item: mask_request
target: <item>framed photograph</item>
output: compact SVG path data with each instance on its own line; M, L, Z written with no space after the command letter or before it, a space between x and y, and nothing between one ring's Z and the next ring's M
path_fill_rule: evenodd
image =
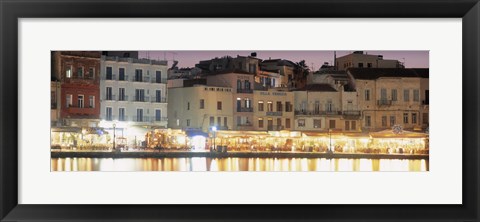
M157 221L362 221L369 220L402 221L478 221L479 209L478 95L480 6L477 0L460 1L387 1L363 2L341 1L190 1L41 1L2 1L1 6L1 137L1 221L97 221L102 220Z

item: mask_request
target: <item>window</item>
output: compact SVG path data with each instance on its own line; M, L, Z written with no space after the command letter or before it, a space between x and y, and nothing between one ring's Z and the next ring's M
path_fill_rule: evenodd
M155 121L161 121L161 110L160 109L156 109L155 112Z
M90 95L89 98L89 108L95 108L95 96Z
M242 111L241 108L241 98L237 98L237 103L236 101L237 108L237 112L241 112Z
M286 102L286 108L285 106L286 110L285 108L286 112L292 112L293 108L293 106L291 102Z
M136 89L135 92L135 101L137 101L144 102L145 100L145 98L144 93L145 93L144 89Z
M429 117L428 113L423 113L423 117L422 120L423 124L428 124L429 122Z
M226 117L224 117L224 125L226 129L228 125L228 120L227 122L228 118Z
M108 100L113 100L112 87L106 87L106 95L105 99Z
M190 125L190 119L187 119L186 122L187 127L191 126Z
M106 67L106 79L108 80L112 80L112 67Z
M264 127L264 123L263 118L258 118L258 126L259 128L263 128Z
M222 102L221 101L217 101L217 110L222 110Z
M404 113L403 116L403 122L404 124L408 124L408 115L409 117L408 113Z
M273 112L273 105L272 101L268 101L267 104L267 112Z
M396 124L396 120L395 116L390 116L390 126L394 126Z
M51 91L51 109L56 109L57 105L56 100L56 93L55 91Z
M144 81L143 80L143 74L141 69L136 69L135 72L135 81L140 82Z
M106 119L107 121L111 121L112 119L112 107L106 107Z
M162 102L161 90L156 90L155 93L155 102L158 102L156 103Z
M242 89L242 84L241 80L237 80L237 89Z
M333 110L333 105L331 100L328 100L326 106L326 111L328 112L332 112Z
M210 126L214 126L214 118L212 115L210 118Z
M69 65L66 69L66 78L71 78L72 76L72 67L70 66Z
M143 122L143 109L137 109L137 113L136 111L137 115L136 120L138 122Z
M125 73L125 68L119 68L119 79L120 81L124 81L126 80Z
M360 68L363 68L363 63L358 63L358 67Z
M367 67L369 68L372 68L372 63L367 63Z
M299 119L298 122L298 127L305 127L305 119Z
M156 71L155 76L156 80L154 81L157 83L161 83L161 71Z
M314 112L315 114L319 114L320 112L320 102L319 101L315 101L314 108Z
M125 116L125 108L119 108L119 115L118 120L121 121L126 121Z
M383 101L386 101L387 99L387 92L385 88L382 88L381 91L381 98L379 98Z
M205 100L204 99L200 99L200 109L204 109L205 104Z
M356 121L351 121L351 130L356 130Z
M220 126L221 126L221 117L217 117L217 125Z
M80 108L84 108L84 95L78 95L77 100L77 107Z
M371 125L371 116L365 116L365 125L366 127L370 127Z
M368 101L370 100L370 91L371 90L367 89L365 91L365 100Z
M414 90L413 91L413 101L418 102L419 100L419 91L420 90L416 89Z
M95 69L92 67L90 67L89 70L89 78L90 78L94 79L95 77Z
M119 88L119 99L118 97L119 101L126 101L125 94L125 88Z
M334 120L329 120L329 129L335 129L336 127L336 121Z
M291 122L290 118L286 118L285 124L286 128L291 128Z
M84 72L83 67L78 67L77 70L77 77L79 78L83 78L84 76Z
M264 102L263 101L259 101L258 104L258 111L263 112L264 110Z
M67 94L66 97L66 108L68 108L72 106L72 94Z
M409 91L410 90L406 89L404 91L404 101L407 102L409 101Z
M247 108L251 108L251 100L248 98L246 98L244 99L245 103L245 107Z
M244 86L245 84L245 89L249 90L250 88L250 82L247 80L245 80Z
M277 113L278 112L282 112L283 110L283 105L281 101L277 101L276 106Z
M381 121L382 119L382 127L387 127L387 116L382 116Z
M392 101L397 101L397 89L392 89L391 91Z
M417 124L417 114L416 113L412 113L412 124Z
M187 110L190 110L190 102L187 102Z
M349 131L350 129L350 121L345 121L345 130Z
M314 128L321 128L321 120L319 119L314 119L314 123L312 124L314 124Z

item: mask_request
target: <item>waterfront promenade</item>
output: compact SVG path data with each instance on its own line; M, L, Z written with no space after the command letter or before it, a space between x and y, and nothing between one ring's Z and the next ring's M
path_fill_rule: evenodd
M83 151L69 150L67 151L51 150L51 158L71 158L75 157L94 158L191 158L195 157L218 158L228 158L232 157L241 158L335 158L358 159L429 159L429 154L392 154L358 153L332 153L310 152L287 152L239 151L230 151L225 153L217 152L201 151L197 152L193 151L124 151L120 152L104 151Z

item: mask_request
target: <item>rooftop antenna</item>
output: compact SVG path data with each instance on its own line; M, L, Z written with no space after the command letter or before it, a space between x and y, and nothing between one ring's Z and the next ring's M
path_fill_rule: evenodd
M334 70L337 70L336 55L336 51L334 51L334 62L333 67L334 65Z

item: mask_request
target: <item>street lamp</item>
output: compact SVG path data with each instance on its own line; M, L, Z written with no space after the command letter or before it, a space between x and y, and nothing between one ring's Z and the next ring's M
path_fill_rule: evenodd
M217 128L218 127L214 126L212 128L214 140L213 141L213 147L215 151L216 149L216 134Z
M329 152L333 152L332 149L332 143L331 134L332 130L330 128L329 131L329 137L330 143L329 148Z
M113 123L113 147L112 151L115 151L116 146L115 145L116 137L116 133L115 135L116 131L116 123Z

